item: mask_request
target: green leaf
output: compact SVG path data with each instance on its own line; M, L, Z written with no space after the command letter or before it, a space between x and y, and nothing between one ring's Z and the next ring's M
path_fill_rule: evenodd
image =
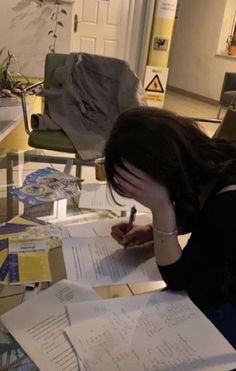
M61 9L61 13L62 13L66 15L67 15L67 11L65 9Z
M58 21L57 24L58 25L62 27L64 27L63 23L60 21Z

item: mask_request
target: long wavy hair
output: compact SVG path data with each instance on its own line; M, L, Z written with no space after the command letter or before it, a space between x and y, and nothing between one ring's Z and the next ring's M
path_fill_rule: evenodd
M114 189L119 194L126 197L116 180L116 166L125 168L122 160L126 160L145 172L161 184L166 187L175 206L178 228L185 231L190 229L199 211L199 196L202 189L205 185L214 180L223 181L224 184L231 184L236 182L236 147L232 144L223 139L208 137L193 120L176 115L171 112L149 107L138 107L122 113L118 118L112 130L104 150L106 175L110 190Z

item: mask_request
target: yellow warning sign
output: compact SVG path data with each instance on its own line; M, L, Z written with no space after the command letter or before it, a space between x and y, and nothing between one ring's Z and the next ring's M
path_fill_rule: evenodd
M148 101L150 101L163 102L164 100L164 96L160 94L159 95L147 93L145 96Z
M146 66L145 77L144 82L145 98L146 100L148 105L157 107L162 108L164 104L165 93L167 82L168 72L168 68L166 67L152 66Z
M145 91L150 92L155 92L164 93L164 90L160 80L158 76L158 74L156 74L148 85L146 86Z

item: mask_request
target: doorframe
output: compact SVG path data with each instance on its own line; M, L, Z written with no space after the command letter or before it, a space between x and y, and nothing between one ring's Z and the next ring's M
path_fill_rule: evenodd
M142 81L144 80L145 71L147 62L151 34L154 15L155 9L156 0L130 0L130 8L128 20L127 38L127 42L125 46L125 58L129 63L131 67L137 74Z

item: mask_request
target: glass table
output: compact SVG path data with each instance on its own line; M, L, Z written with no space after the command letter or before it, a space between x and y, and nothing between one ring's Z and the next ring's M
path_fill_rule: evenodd
M55 223L54 214L53 214L55 206L53 202L49 202L42 205L34 206L29 206L19 203L17 199L8 197L8 187L19 186L28 174L38 169L46 166L45 164L33 163L23 161L18 165L14 160L12 163L12 179L6 176L7 172L7 156L12 159L17 158L16 154L8 153L5 159L3 159L1 168L0 201L1 208L0 219L1 223L8 222L9 210L13 221L17 222L17 215L22 214L45 221ZM33 288L22 285L13 286L5 285L0 285L0 315L13 308L37 293L41 289L45 289L50 285L66 277L65 267L61 248L50 249L49 260L52 276L52 282L38 286ZM22 349L4 327L0 323L0 371L5 370L38 370ZM123 296L129 296L156 290L160 290L160 283L156 282L151 282L142 284L127 284L96 287L97 293L103 298L111 298ZM74 221L78 223L108 218L114 218L114 213L107 211L93 211L79 208L76 202L72 199L68 202L67 209L67 216L63 223ZM82 170L82 178L95 181L95 168L86 168ZM52 166L55 168L62 171L64 166L60 164ZM24 156L21 152L20 157Z

